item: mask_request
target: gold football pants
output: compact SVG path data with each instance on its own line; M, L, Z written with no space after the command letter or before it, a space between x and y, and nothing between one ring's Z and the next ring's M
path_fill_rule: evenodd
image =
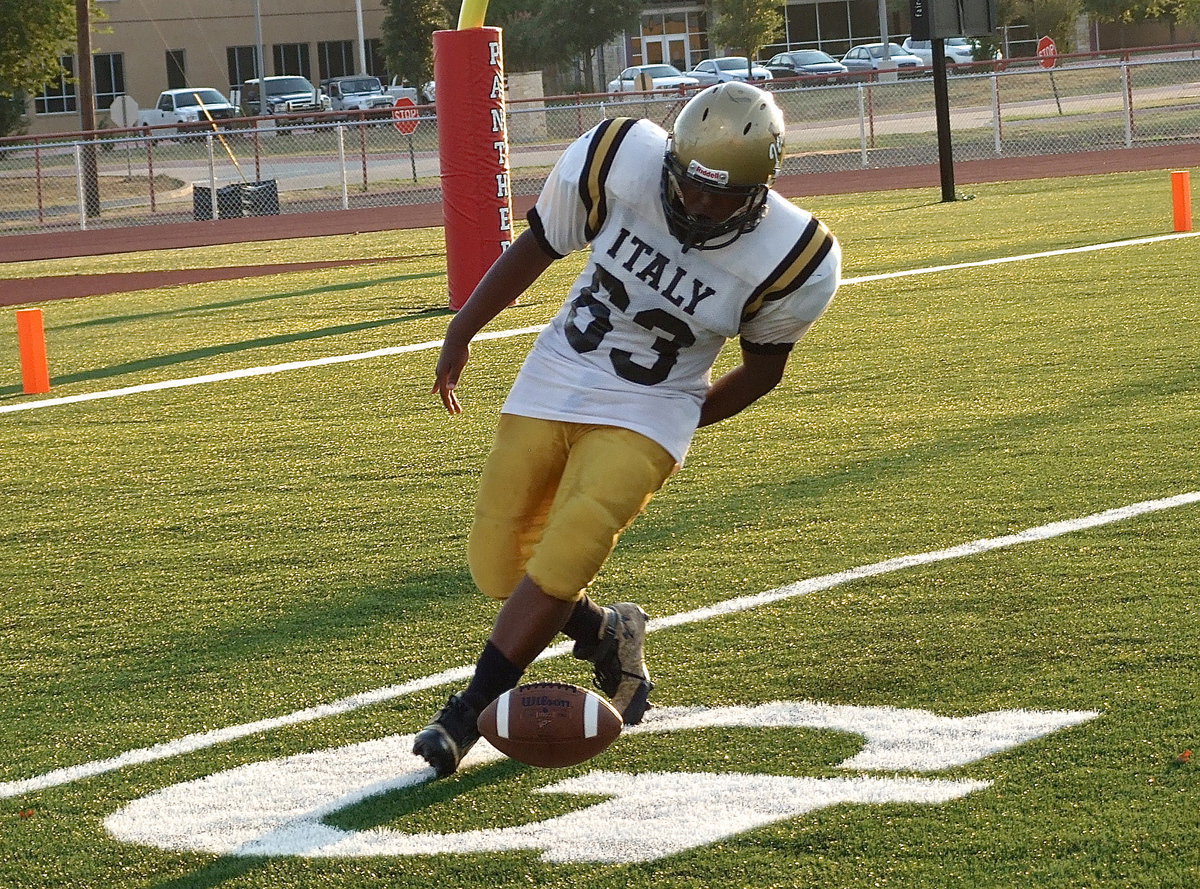
M496 439L484 469L468 549L469 563L475 583L485 594L498 599L507 598L525 573L547 594L566 601L578 600L615 546L619 537L677 467L673 457L657 443L639 433L618 427L550 421L502 413Z

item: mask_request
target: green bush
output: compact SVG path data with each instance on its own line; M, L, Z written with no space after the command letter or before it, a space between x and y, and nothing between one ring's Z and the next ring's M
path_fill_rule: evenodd
M4 88L0 85L0 136L19 135L24 133L27 121L24 115L25 105L24 94L18 91L13 95L9 95Z

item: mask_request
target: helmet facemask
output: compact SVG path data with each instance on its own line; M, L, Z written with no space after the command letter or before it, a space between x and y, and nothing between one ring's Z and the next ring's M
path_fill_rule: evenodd
M683 252L693 249L708 250L722 248L756 227L765 213L768 188L767 184L744 186L722 186L690 173L683 166L673 152L669 141L664 160L661 187L661 198L669 230L683 246ZM682 183L685 179L691 188L724 196L738 196L743 199L741 206L726 218L720 220L694 215L687 210L682 193Z

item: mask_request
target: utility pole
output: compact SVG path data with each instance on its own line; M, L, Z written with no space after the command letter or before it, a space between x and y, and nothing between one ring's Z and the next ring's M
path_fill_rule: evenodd
M85 213L88 218L99 216L101 211L95 139L96 123L95 105L94 66L91 41L89 0L76 0L77 38L77 102L80 114L81 129L84 133L82 149L83 174L85 186Z
M355 0L357 29L357 48L359 60L358 70L356 73L364 75L370 73L365 44L362 0Z
M258 79L259 105L259 114L263 116L267 115L267 99L265 77L266 77L265 68L264 50L261 15L261 0L255 0L256 48L256 70L255 75Z

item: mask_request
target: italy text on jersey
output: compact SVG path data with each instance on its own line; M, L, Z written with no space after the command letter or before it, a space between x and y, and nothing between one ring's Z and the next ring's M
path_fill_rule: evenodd
M611 120L599 126L564 154L550 176L530 217L550 249L562 254L591 243L589 259L557 317L537 341L505 408L549 419L620 425L644 433L678 456L685 452L698 419L713 363L727 339L739 336L746 342L787 350L823 311L837 284L835 240L809 213L773 194L763 223L724 249L686 252L669 230L659 194L667 134L651 122Z

